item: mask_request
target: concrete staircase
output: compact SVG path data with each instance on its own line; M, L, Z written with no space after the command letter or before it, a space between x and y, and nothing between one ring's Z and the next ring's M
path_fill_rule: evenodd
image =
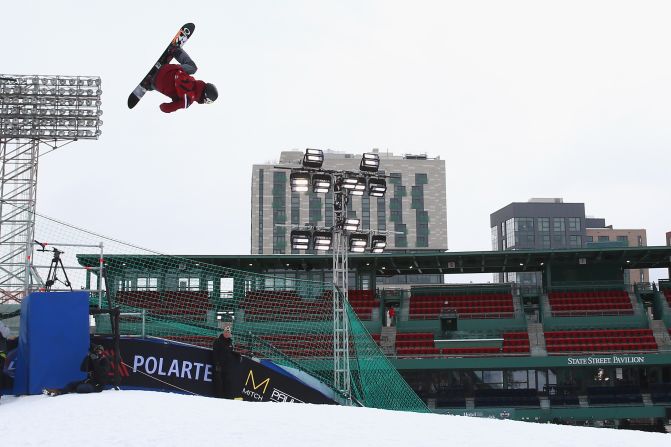
M650 323L650 327L652 330L660 352L671 352L671 337L669 336L668 329L665 324L663 320L652 320Z
M380 337L380 346L383 353L388 356L395 356L396 354L395 348L396 336L397 333L395 325L390 327L382 327Z
M530 323L527 325L527 329L530 345L530 356L547 356L546 344L544 336L544 332L542 323Z

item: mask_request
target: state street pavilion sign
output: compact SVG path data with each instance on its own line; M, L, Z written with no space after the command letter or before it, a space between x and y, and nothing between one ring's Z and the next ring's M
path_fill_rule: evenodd
M638 365L642 365L646 363L646 357L643 355L622 355L612 354L614 355L602 356L576 357L567 357L567 366L615 366Z

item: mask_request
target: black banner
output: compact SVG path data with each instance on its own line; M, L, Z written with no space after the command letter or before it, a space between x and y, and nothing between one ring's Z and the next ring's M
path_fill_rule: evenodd
M169 342L159 339L142 339L120 338L120 352L121 364L119 368L122 388L142 388L176 392L185 392L214 397L215 393L213 378L212 351L209 349ZM240 356L239 360L229 366L229 385L235 397L247 401L297 402L321 404L335 404L335 402L316 390L291 377L244 356ZM96 338L94 342L103 345L112 357L112 340L108 338Z

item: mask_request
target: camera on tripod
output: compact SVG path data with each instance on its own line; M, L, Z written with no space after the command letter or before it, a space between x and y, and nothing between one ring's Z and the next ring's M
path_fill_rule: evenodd
M42 243L36 240L33 241L41 247L41 248L36 251L45 252L51 251L53 255L49 268L48 274L45 283L45 291L50 291L53 285L57 283L61 283L67 287L72 291L73 289L60 256L66 252L60 250L55 247L51 248L51 250L47 249L47 243ZM65 281L58 279L58 273L59 267L65 277Z

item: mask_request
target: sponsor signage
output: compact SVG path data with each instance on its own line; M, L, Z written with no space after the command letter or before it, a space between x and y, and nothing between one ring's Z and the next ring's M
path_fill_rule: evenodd
M645 364L646 360L645 356L639 355L621 355L613 354L615 355L601 356L579 357L567 357L567 365L572 366L589 366L593 365L597 366L604 365L640 365Z
M121 364L119 368L121 387L144 388L175 392L189 392L205 396L215 396L214 376L215 372L212 362L212 351L209 349L151 339L131 339L121 338L120 343ZM290 376L244 356L239 356L238 360L227 366L229 370L228 377L230 389L234 391L235 397L248 401L263 401L332 404L336 403L321 393ZM109 355L113 355L111 349L112 343L111 339L102 339L96 338L95 342L105 346Z
M497 419L509 419L513 417L516 409L510 408L492 408L490 409L459 410L447 410L444 414L472 417L486 418Z

